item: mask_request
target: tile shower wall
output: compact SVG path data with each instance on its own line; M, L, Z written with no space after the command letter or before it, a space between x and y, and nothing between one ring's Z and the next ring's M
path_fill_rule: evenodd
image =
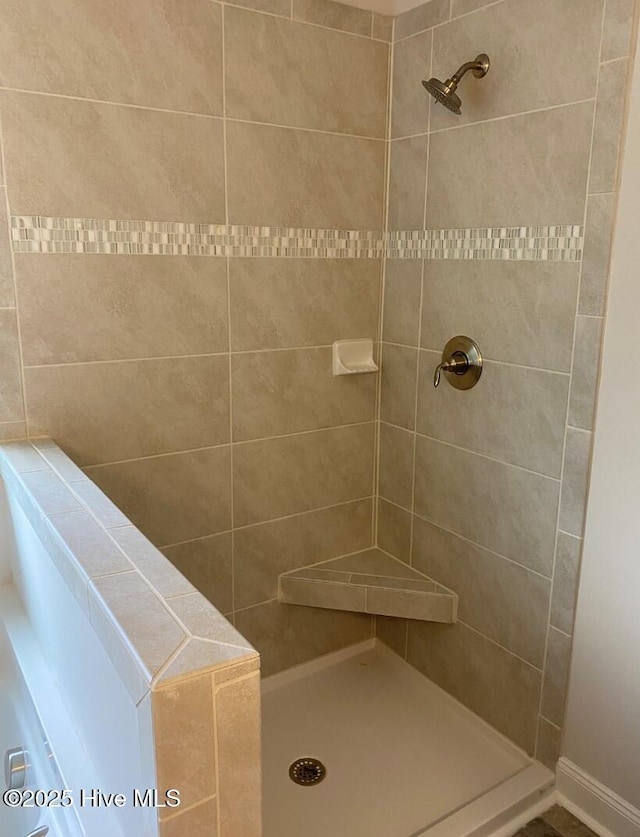
M275 602L277 573L372 545L377 390L375 377L333 380L330 343L339 338L378 336L381 253L353 253L354 241L363 230L380 241L383 219L391 19L327 1L258 0L231 5L205 0L148 0L86 4L77 0L6 0L0 34L0 109L3 153L0 210L0 438L49 434L261 651L266 673L371 635L371 617L281 606ZM14 215L14 253L10 250L8 218Z
M454 229L476 236L482 226L584 225L583 260L537 254L530 244L507 260L480 250L470 253L449 252L444 258L387 258L384 293L378 519L378 545L459 593L459 623L450 626L377 618L377 634L414 665L531 753L552 767L559 753L582 534L598 366L633 11L632 0L541 0L535 4L524 0L434 0L395 19L390 128L389 229L416 242L421 230ZM431 381L446 340L458 333L474 337L486 358L480 385L465 393ZM481 82L467 77L461 86L462 117L430 102L419 81L432 75L443 79L482 50L491 56L491 71Z

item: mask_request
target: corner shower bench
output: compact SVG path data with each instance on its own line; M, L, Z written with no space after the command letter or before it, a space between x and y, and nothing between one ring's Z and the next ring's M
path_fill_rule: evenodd
M377 548L372 548L279 575L278 600L284 603L436 622L451 623L456 621L458 597L455 593Z

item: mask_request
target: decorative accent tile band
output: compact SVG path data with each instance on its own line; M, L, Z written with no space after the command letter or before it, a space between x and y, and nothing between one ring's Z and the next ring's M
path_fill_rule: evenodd
M13 216L11 221L12 247L16 253L142 255L170 255L323 258L382 258L474 259L579 261L582 255L583 227L575 225L399 231L385 233L375 231L219 225L197 223L73 218L42 216Z
M388 258L528 260L581 261L583 245L583 229L581 225L553 225L545 226L477 228L438 230L392 231L386 235L386 254Z
M72 218L41 216L12 216L12 231L13 251L24 253L65 253L131 255L255 256L268 257L353 258L379 258L383 255L384 241L382 232L231 225L218 225L201 223Z

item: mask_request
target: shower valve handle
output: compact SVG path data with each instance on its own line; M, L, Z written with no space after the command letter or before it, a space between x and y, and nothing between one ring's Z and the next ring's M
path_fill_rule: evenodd
M445 346L441 357L441 361L435 369L433 384L437 389L441 381L441 372L452 373L445 380L456 389L461 390L471 389L478 381L481 375L483 366L483 359L477 344L470 337L459 335L450 339Z
M434 387L438 387L440 383L442 371L449 372L453 372L458 375L464 375L469 367L469 359L467 355L460 351L454 353L451 357L437 366L434 375Z

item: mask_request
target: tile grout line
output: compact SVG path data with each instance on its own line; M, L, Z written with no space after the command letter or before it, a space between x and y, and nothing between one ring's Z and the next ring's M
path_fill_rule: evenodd
M290 433L237 441L233 442L229 441L192 448L174 450L125 458L107 462L91 463L78 466L84 471L89 469L100 468L152 459L211 450L216 450L228 447L244 445L250 445L263 442L308 435L316 433L329 433L336 430L344 430L356 427L375 425L375 420L370 419L347 424L330 426L330 427L298 431Z
M472 547L488 553L494 557L498 558L507 562L541 578L550 583L552 580L551 576L524 564L479 542L475 541L464 535L448 527L442 523L417 512L412 512L413 516L445 532L466 543ZM386 498L382 498L387 502L403 510L408 511L401 506Z
M193 538L158 546L157 549L162 550L169 549L191 543L195 543L216 537L236 532L280 522L294 518L329 510L336 509L355 504L367 502L372 500L372 495L364 495L366 496L344 501L326 506L322 506L289 514L245 524L238 525L233 527ZM362 551L373 548L369 546L357 551ZM110 530L124 527L109 527Z
M27 407L27 398L22 333L18 305L18 287L15 254L11 245L11 229L12 219L7 178L7 169L4 145L4 137L2 121L0 116L0 169L2 173L5 209L7 216L6 220L9 239L8 246L12 275L12 284L15 310L14 317L16 332L18 362L20 367L21 398L23 414L22 419L27 437L29 436L29 425Z
M387 271L387 258L385 253L382 257L381 284L379 294L379 334L378 353L380 370L378 374L376 397L376 431L374 501L374 514L373 545L378 546L378 528L379 524L378 507L380 471L380 445L383 361L384 303L386 289ZM393 72L395 51L393 41L389 46L387 76L386 140L385 147L385 162L383 202L383 234L386 238L388 230L389 204L390 200L390 145L389 140L392 120L393 82ZM377 634L377 618L374 617L374 630Z
M230 263L228 255L225 259L225 267L227 302L227 338L228 356L227 360L228 380L229 415L229 499L231 568L231 621L235 626L235 592L236 586L235 553L235 539L234 535L235 523L234 490L234 436L233 413L233 372L231 347L232 343ZM226 45L227 26L225 10L225 5L221 3L221 51L223 134L223 167L225 202L225 217L227 225L230 225L229 198L229 184L227 154L228 145L227 128L227 90ZM219 799L218 801L218 824L220 828Z
M394 34L394 43L399 43L424 32L431 30L439 29L446 26L450 23L480 12L489 7L496 6L506 0L490 0L486 4L477 8L453 17L451 8L449 18L416 31L395 40L395 31ZM394 16L394 21L403 15ZM426 3L421 4L426 6ZM407 11L414 11L412 9Z
M452 442L441 439L421 432L415 429L406 428L383 419L383 423L389 426L407 433L414 433L420 437L437 443L490 461L510 468L514 468L537 477L556 483L560 484L560 477L556 477L526 467L515 463L502 460L485 453L458 445ZM582 431L588 433L591 431ZM581 428L575 428L581 430Z
M521 364L490 357L483 355L484 361L497 366L503 366L513 368L520 370L527 370L565 377L569 377L571 372L526 364ZM392 341L384 341L386 345L392 346L397 348L414 350L418 352L439 354L439 350L429 347L399 343ZM595 319L603 319L596 315L579 315L582 316L590 316Z
M348 29L331 27L323 24L301 18L294 15L294 0L290 1L290 11L289 15L278 14L264 10L231 2L227 0L215 0L222 5L227 5L244 11L262 15L282 20L287 20L293 23L301 24L315 28L359 38L362 40L371 41L378 43L390 43L382 38L375 38L372 33L374 27L371 27L371 34L362 34ZM370 11L356 6L361 11Z
M577 333L578 316L580 307L580 297L584 268L584 262L581 266L576 292L573 336L571 352L570 374L565 415L565 426L562 450L560 478L560 488L556 518L552 568L551 576L552 580L547 611L547 620L543 662L543 672L538 707L534 754L538 751L540 732L540 720L543 716L544 695L547 676L547 662L552 616L553 593L556 580L556 567L558 544L558 533L560 529L562 513L562 499L565 476L565 460L567 453L568 430L570 417ZM600 77L600 65L607 9L607 0L604 0L601 13L598 63L596 72L594 104L592 116L591 133L585 190L582 228L586 231L588 208L589 186L595 138L597 99ZM567 702L565 693L563 705Z
M458 617L457 623L464 625L467 629L480 636L493 645L499 648L504 652L517 659L528 667L533 669L542 675L541 680L541 684L543 678L544 672L543 668L537 666L511 650L499 642L483 633L479 630Z
M220 782L220 777L222 772L220 764L218 716L216 680L216 676L215 672L211 672L210 678L211 698L211 705L213 720L214 744L215 784L215 796L216 830L217 834L222 835L221 795ZM224 17L224 5L222 5L222 13Z
M440 134L486 124L500 122L533 114L573 107L591 102L595 102L595 97L576 100L512 113L474 121L458 124L447 125L446 127L436 128L431 131L432 134ZM405 137L399 137L395 139L405 139Z
M417 432L419 405L419 388L421 357L418 352L416 367L416 374L414 386L414 411L411 486L411 509L409 539L409 565L413 568L414 556L415 511L416 477L417 447ZM429 173L429 166L431 147L431 140L430 136L431 128L432 108L431 101L428 99L426 152L424 176L423 225L426 229L428 205ZM426 260L423 260L421 265L418 334L418 344L422 343L423 307L425 302ZM410 623L407 619L405 627L405 659L408 659ZM430 42L429 71L431 77L433 71L433 49L434 41L433 32L431 32Z

